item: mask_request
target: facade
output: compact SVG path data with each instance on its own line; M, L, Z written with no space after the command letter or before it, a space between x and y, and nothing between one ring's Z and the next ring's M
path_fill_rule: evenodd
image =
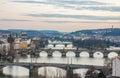
M120 50L120 47L109 46L111 47L105 49L109 50Z
M120 57L118 57L114 59L112 63L112 76L118 78L120 78Z
M22 32L21 37L21 39L25 40L29 37L28 36L26 32Z

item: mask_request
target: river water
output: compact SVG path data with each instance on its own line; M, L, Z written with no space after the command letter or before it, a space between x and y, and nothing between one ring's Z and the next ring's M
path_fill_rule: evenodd
M16 59L13 61L17 62L15 61L20 62L27 62L32 63L30 62L41 63L57 63L72 64L76 64L89 65L93 65L104 66L105 62L105 59L101 57L103 57L103 54L101 52L97 52L94 54L94 58L89 58L89 56L88 52L82 52L80 55L80 57L75 57L75 56L74 52L68 52L66 55L66 57L61 57L61 53L57 51L56 50L53 54L53 57L47 57L47 53L43 51L44 52L40 52L39 56L41 57L36 58L32 58L31 60L30 55L26 55L28 56L25 58L23 58L18 55ZM0 78L32 78L29 75L29 70L23 67L17 66L6 66L8 67L4 67L3 70L3 74L0 74ZM38 69L39 72L38 73L43 76L46 75L46 78L65 78L64 76L66 75L66 71L59 68L53 67L42 67ZM86 72L89 69L79 69L75 70L72 72L80 74L82 77L83 78L84 78L84 76ZM110 53L108 57L111 58L117 56L117 54L113 52L111 53ZM41 76L40 78L42 78Z
M104 57L103 59L102 56L103 55L99 55L94 58L89 58L87 54L85 53L82 54L81 57L75 57L75 54L72 52L67 53L67 56L65 57L61 57L60 53L56 51L56 52L53 53L53 57L47 57L47 56L46 52L42 52L40 53L40 57L38 58L33 58L31 59L29 54L27 57L23 58L22 59L19 55L14 61L24 62L28 62L31 63L29 62L42 63L57 63L72 64L76 64L91 65L96 65L103 66L105 61ZM1 78L30 78L29 75L29 70L23 67L15 66L8 66L3 68L3 74L5 75L1 75L0 74ZM51 67L42 67L40 68L39 69L39 75L47 75L46 78L63 78L61 77L56 77L59 76L64 76L66 75L66 71L63 70L59 68ZM75 73L81 74L80 75L84 78L84 76L85 72L89 69L79 69L72 71ZM112 56L115 56L113 52Z

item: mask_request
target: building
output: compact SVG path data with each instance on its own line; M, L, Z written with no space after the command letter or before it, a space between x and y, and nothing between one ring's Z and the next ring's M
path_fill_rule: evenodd
M114 59L112 63L112 76L115 78L120 78L120 57L118 57Z
M28 36L26 32L22 32L21 37L22 40L27 40L28 38Z
M120 50L120 47L109 46L111 47L105 49L109 50Z

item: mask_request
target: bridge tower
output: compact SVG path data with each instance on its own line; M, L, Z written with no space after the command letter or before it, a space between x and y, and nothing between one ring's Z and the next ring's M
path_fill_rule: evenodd
M66 78L72 78L73 76L73 69L68 65L67 64L66 71Z
M8 51L8 55L13 56L14 56L14 39L11 34L10 34L7 40L10 45L10 50Z

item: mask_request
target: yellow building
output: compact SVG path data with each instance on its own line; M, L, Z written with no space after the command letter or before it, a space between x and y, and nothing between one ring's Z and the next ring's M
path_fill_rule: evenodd
M20 44L20 49L27 49L27 42L26 41L22 41Z

